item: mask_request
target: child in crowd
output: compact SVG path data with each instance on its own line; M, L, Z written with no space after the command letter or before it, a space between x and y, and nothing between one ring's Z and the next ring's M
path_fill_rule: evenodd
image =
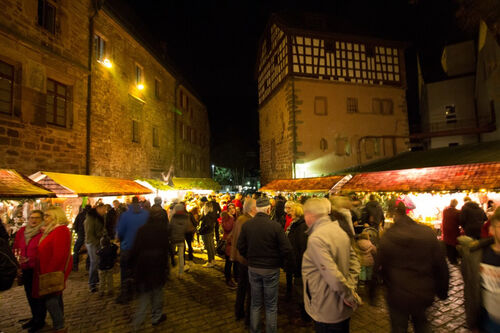
M97 255L99 258L98 270L100 283L100 288L99 295L103 297L107 289L107 295L113 295L113 268L116 262L117 258L117 254L118 246L110 241L110 238L106 235L100 239L101 248L97 251Z
M374 256L376 253L376 248L370 240L370 236L367 232L363 232L357 236L356 249L359 255L361 266L361 271L359 279L361 283L365 283L371 280L372 276L374 261Z

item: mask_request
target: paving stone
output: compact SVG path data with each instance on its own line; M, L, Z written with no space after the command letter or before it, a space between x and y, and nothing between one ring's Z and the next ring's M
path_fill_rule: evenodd
M167 315L167 321L157 327L152 327L148 316L141 332L181 332L186 333L209 332L245 332L244 321L234 321L235 291L228 289L224 282L223 260L216 260L217 267L208 269L201 267L207 255L197 254L196 264L192 264L189 272L184 275L184 279L180 280L172 275L164 290L164 311ZM108 296L100 297L95 293L88 293L87 274L84 269L70 275L64 295L66 325L70 333L77 332L87 333L92 332L130 332L136 301L126 305L114 304L114 297ZM450 266L451 277L450 298L444 301L436 301L429 310L434 332L467 332L463 304L463 293L460 273L456 266ZM390 333L389 317L382 289L378 290L374 306L367 303L366 290L362 287L360 294L366 302L351 317L351 332ZM30 314L23 287L17 286L0 294L0 331L11 333L22 331L19 319L29 318ZM293 302L287 303L284 298L285 294L285 274L281 274L279 297L278 320L279 332L289 332L306 333L313 332L312 324L308 327L295 327L289 321L298 315L297 305ZM51 317L47 315L47 325L41 332L51 332ZM119 275L114 275L115 295L118 293ZM177 272L175 268L171 272Z

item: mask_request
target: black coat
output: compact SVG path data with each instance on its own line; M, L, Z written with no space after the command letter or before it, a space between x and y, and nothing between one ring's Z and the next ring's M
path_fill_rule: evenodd
M254 218L250 219L243 225L238 239L237 248L242 256L247 259L249 267L262 268L278 268L284 265L288 267L293 258L291 246L289 241L286 237L283 229L280 224L270 219L268 215L264 213L257 213Z
M214 212L209 212L201 218L200 222L201 221L198 234L203 235L208 234L214 232L215 227L218 223L217 218L217 214Z
M387 301L389 306L408 311L425 309L432 304L436 295L443 300L447 297L449 278L448 268L443 248L437 239L434 231L429 227L418 224L407 216L400 216L395 219L395 224L383 234L377 252L374 268L375 273L381 273L387 290Z
M308 235L306 234L307 226L303 217L298 220L292 223L289 227L288 236L292 249L294 260L294 265L293 270L287 272L293 272L296 277L301 277L301 273L302 261L303 255L307 247L307 243Z
M165 284L167 278L168 272L169 247L168 230L166 225L159 223L155 223L153 219L148 219L147 223L138 229L134 243L130 253L130 263L133 271L134 279L136 286L139 291L147 291L161 287Z

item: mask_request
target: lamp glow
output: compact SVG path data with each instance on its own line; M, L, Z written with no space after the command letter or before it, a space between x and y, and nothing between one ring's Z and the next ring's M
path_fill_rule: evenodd
M110 68L112 68L112 64L109 59L107 59L107 58L103 60L102 63L105 67Z
M144 89L144 85L142 84L138 84L137 86L138 90L143 90Z

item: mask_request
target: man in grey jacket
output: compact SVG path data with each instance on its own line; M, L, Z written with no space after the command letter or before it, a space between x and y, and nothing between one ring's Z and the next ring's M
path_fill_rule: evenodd
M303 257L302 266L302 275L304 287L304 297L305 309L314 321L316 332L349 332L349 321L353 312L361 300L355 290L360 270L360 266L357 255L351 245L349 237L340 227L337 221L331 221L328 215L330 208L328 199L312 198L307 201L304 206L304 218L309 228L307 232L309 235L307 247Z

